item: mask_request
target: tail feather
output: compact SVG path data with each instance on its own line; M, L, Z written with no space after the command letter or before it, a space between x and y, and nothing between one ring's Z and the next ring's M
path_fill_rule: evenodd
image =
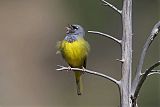
M82 95L82 83L81 72L75 72L76 83L77 89L77 95Z

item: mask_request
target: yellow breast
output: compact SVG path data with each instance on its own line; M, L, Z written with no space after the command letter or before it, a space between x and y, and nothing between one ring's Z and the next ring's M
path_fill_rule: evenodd
M64 58L68 63L70 65L73 67L79 67L83 66L84 61L88 54L89 49L89 45L88 42L87 42L82 38L83 39L79 39L73 42L71 42L71 43L64 40L62 41L60 46L59 48Z

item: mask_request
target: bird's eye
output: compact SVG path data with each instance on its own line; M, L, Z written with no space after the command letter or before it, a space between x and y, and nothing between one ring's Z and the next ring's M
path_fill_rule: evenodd
M73 29L77 30L79 28L77 26L71 25Z

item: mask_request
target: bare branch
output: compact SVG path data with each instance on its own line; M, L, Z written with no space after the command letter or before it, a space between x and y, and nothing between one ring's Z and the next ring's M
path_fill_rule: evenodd
M148 75L152 73L159 73L160 71L160 70L151 70L149 74ZM145 72L141 74L141 76L145 74ZM148 70L147 68L146 72Z
M154 74L159 74L160 76L160 72L152 72L147 75L150 76Z
M151 74L153 72L160 72L160 70L151 70Z
M110 3L104 0L100 0L106 4L103 4L108 6L120 14L122 14L122 10L120 10L116 7Z
M134 79L132 86L132 92L134 93L135 90L139 81L141 74L144 61L145 57L146 54L149 47L153 41L156 36L157 38L157 35L160 29L160 21L156 24L154 25L156 26L154 26L150 35L146 41L146 43L144 44L142 52L140 58L137 69L135 78Z
M160 70L151 70L151 72L147 75L149 76L155 74L159 74L160 76Z
M91 74L96 75L102 77L111 81L119 86L120 86L120 81L117 80L111 77L101 73L89 70L88 70L84 68L82 69L78 68L74 68L66 67L60 65L56 65L60 67L61 68L55 69L59 71L66 70L70 70L74 72L79 71L85 72Z
M122 35L123 33L122 40L122 44L121 53L122 51L121 59L125 60L124 61L121 66L121 71L122 69L121 74L122 75L121 82L122 85L121 90L121 94L120 92L121 98L121 107L131 107L131 98L130 94L131 90L132 71L132 0L123 0L122 17L122 29L123 27Z
M143 75L141 75L141 77L139 81L138 80L138 85L137 86L134 94L134 98L137 98L140 90L144 82L149 74L152 73L152 70L160 65L160 61L159 61L153 65L148 69L147 69Z
M114 37L104 33L96 31L88 31L89 33L98 34L109 38L120 44L121 44L121 40L118 39Z
M140 60L138 65L137 72L138 73L140 74L141 72L144 61L145 56L147 51L149 47L153 41L154 39L157 35L160 29L160 20L154 27L152 30L152 31L145 44L143 48L143 50L141 54Z

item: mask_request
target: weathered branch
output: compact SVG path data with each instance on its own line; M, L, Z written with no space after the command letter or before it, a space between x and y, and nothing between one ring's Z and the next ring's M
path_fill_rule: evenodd
M143 75L141 75L141 77L139 81L134 94L134 98L137 99L139 92L144 82L149 74L152 73L152 70L160 65L160 61L159 61L153 65L148 69L147 69Z
M89 33L98 34L109 38L110 39L111 39L120 44L121 44L121 40L118 39L112 36L101 32L95 31L88 31Z
M120 91L121 89L120 93L121 92L120 94L121 98L120 103L121 101L121 107L131 107L131 102L130 95L131 85L132 75L131 77L132 71L132 0L123 0L122 18L123 31L122 42L122 48L121 46L122 52L122 57L121 59L123 60L122 67L122 71L121 86Z
M138 83L139 83L139 81L142 71L143 64L144 62L145 56L149 47L155 38L156 36L157 38L157 35L160 29L160 20L153 28L151 33L143 47L143 48L140 58L137 69L135 78L134 79L132 86L132 93L134 93Z
M108 6L120 14L122 14L122 10L120 10L116 7L110 3L104 0L100 0L106 4L103 4Z
M111 81L117 85L118 85L119 88L120 83L121 82L111 77L101 73L89 70L88 70L84 68L82 69L78 68L74 68L66 67L60 65L56 65L60 67L61 68L55 69L59 71L65 70L69 70L74 72L79 71L85 72L91 74L102 77Z

